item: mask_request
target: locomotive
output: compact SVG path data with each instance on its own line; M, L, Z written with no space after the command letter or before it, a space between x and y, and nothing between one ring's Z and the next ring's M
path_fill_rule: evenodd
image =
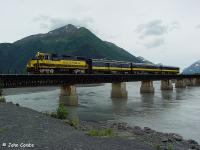
M103 59L92 59L79 56L58 55L59 54L49 53L45 53L37 52L36 56L27 62L27 72L30 74L179 74L179 68L177 67L158 65L149 64L141 63L137 63L122 61Z

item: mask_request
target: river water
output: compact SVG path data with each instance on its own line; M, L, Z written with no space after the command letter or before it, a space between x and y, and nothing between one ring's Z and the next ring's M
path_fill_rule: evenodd
M102 86L90 87L78 87L77 91L79 99L79 107L68 107L71 116L77 117L82 120L107 122L110 121L123 122L127 122L131 126L135 126L135 125L143 127L147 126L155 130L163 132L173 132L177 133L181 135L187 139L191 138L196 140L200 143L200 87L189 87L185 89L175 89L172 91L160 91L160 82L154 82L155 92L154 94L140 94L139 87L140 89L140 82L134 82L132 83L127 83L128 95L128 100L112 99L110 97L111 88L111 84L106 84ZM35 88L8 89L4 90L4 94L7 101L11 101L15 103L19 103L20 105L34 109L38 111L45 112L52 112L56 110L59 104L59 95L60 91L58 87L39 87Z

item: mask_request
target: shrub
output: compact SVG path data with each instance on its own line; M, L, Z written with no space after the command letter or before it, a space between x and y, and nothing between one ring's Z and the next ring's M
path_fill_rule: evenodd
M98 130L96 129L91 129L88 134L91 136L98 136Z
M71 121L70 124L71 126L75 127L79 124L79 120L77 119L75 119Z
M0 128L0 133L2 133L8 130L7 128Z
M60 105L57 110L57 114L56 114L58 119L66 119L68 114L67 109L63 106L65 105Z
M6 101L4 97L0 97L0 103L5 103Z
M113 130L110 128L106 128L102 129L92 129L87 133L91 136L113 136L114 134Z
M167 150L173 150L173 146L170 142L170 144L168 144L168 146Z
M161 150L161 145L160 144L156 144L155 146L156 150Z
M57 116L56 112L52 112L50 115L51 117L56 118L57 118ZM45 114L48 115L50 114Z

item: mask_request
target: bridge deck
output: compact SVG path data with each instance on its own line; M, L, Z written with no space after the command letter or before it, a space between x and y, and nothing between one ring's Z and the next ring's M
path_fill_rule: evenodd
M70 84L68 85L75 84L81 84L100 83L104 83L123 82L142 81L146 80L150 80L154 81L159 80L176 79L193 78L200 78L200 75L151 75L147 74L143 75L120 74L80 74L76 75L72 74L65 74L67 75L59 74L48 75L42 74L33 75L15 74L1 74L0 77L0 86L3 88L27 87L44 86L56 86L65 85Z

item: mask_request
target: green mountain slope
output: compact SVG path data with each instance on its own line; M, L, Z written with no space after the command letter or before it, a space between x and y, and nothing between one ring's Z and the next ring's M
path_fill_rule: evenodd
M69 24L69 25L56 29L45 34L38 34L26 37L13 43L0 43L0 57L1 55L0 64L0 72L6 73L9 71L13 73L15 70L20 71L25 70L27 61L34 56L36 52L40 51L41 52L47 52L64 53L68 55L83 56L91 58L104 58L118 60L122 60L136 62L140 62L140 60L123 49L109 42L103 41L87 29L83 27L79 28Z

